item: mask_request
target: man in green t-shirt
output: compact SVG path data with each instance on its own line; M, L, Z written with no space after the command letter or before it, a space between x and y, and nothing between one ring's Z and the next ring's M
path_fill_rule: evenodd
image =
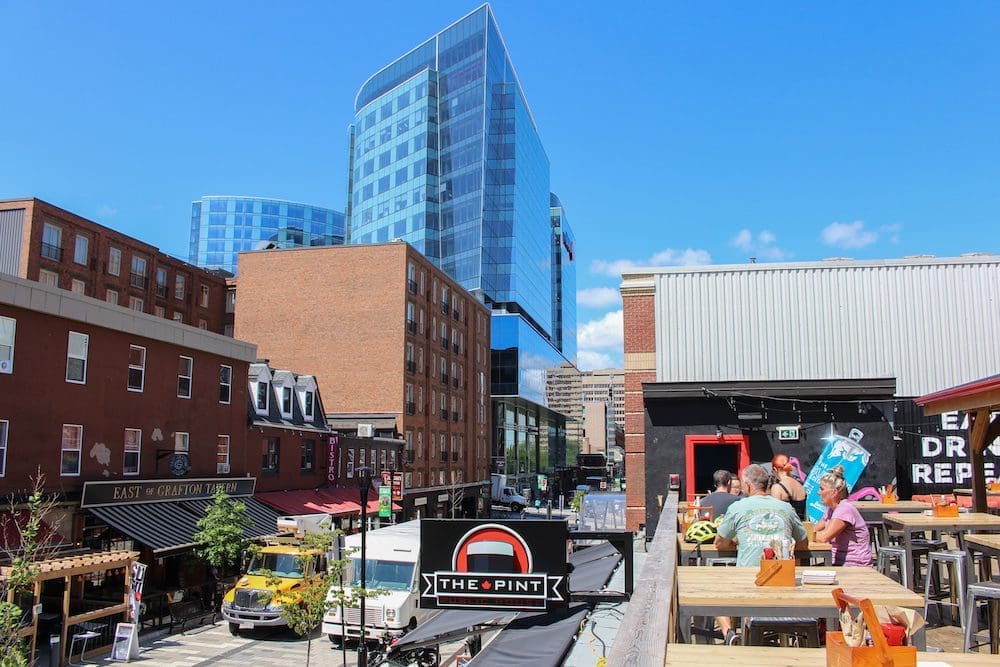
M790 504L769 495L770 473L757 463L745 467L740 476L742 487L746 497L732 504L728 509L719 528L714 544L721 549L737 547L737 566L757 567L765 549L774 541L780 544L783 539L793 540L795 548L806 548L808 544L807 535L803 524ZM731 620L727 617L718 617L717 621L728 644L734 642Z

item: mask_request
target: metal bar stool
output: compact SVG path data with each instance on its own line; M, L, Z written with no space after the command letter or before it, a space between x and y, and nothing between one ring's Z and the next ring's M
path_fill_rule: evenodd
M907 579L907 571L908 565L906 561L904 548L897 546L881 546L878 551L876 568L879 572L889 577L891 568L894 562L899 576L899 582L904 583Z
M987 607L990 653L997 654L1000 650L1000 583L992 582L982 582L969 585L967 589L965 615L967 621L965 625L963 652L969 652L971 648L983 645L979 643L971 644L978 631L978 615L976 607L978 602L987 602Z
M777 617L750 617L743 620L743 644L747 646L763 646L768 645L789 646L793 645L804 648L820 648L818 622L816 618Z
M940 616L942 606L958 607L960 625L965 628L967 624L966 609L966 593L967 583L970 578L970 568L968 556L965 551L953 550L941 550L928 553L928 570L925 580L924 595L925 599L924 618L928 618L929 607L932 603L937 605ZM941 592L940 568L943 564L948 572L948 591ZM932 592L932 583L936 590Z
M88 630L82 632L74 633L71 640L70 649L67 661L67 665L83 665L87 644L89 640L100 636L99 633ZM78 642L82 644L79 658L80 662L75 664L72 660L72 657Z

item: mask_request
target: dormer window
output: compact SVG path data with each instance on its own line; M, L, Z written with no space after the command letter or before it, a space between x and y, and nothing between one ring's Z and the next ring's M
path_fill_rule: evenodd
M292 413L292 391L291 387L281 387L281 411L283 416L290 417Z
M295 391L299 404L303 419L309 421L313 421L316 416L316 394L317 388L315 380L312 376L303 375L296 378L295 387Z
M265 413L268 412L268 405L269 383L266 381L258 381L256 388L256 411Z
M314 418L314 393L311 391L305 391L303 394L303 414L305 418L310 419Z

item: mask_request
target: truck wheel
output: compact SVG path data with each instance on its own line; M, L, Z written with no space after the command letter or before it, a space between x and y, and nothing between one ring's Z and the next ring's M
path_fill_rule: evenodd
M511 511L518 513L522 511L523 507L518 503L512 503L510 507Z
M333 634L329 634L328 636L331 643L335 647L339 647L341 644L341 637Z
M235 637L239 635L239 624L237 623L229 622L228 626L230 634Z
M412 617L409 622L407 626L407 630L410 631L415 630L418 624L416 617Z

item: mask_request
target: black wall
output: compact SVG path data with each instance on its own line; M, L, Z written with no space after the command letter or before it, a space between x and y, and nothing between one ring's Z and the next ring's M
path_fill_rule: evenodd
M646 525L648 534L653 534L658 518L657 496L667 493L669 473L681 474L681 499L687 495L685 435L715 435L718 429L725 434L746 434L749 438L751 463L769 464L775 454L781 453L798 458L806 476L826 445L832 429L838 435L847 436L853 427L865 433L860 443L873 456L855 487L879 486L893 481L897 474L895 434L889 421L893 416L893 403L832 403L851 399L839 396L827 403L812 398L809 403L786 400L711 397L676 399L645 399L646 449L645 453ZM778 441L776 426L799 425L800 440L789 442ZM739 425L738 413L759 412L764 420L754 425ZM629 476L637 473L627 470Z

